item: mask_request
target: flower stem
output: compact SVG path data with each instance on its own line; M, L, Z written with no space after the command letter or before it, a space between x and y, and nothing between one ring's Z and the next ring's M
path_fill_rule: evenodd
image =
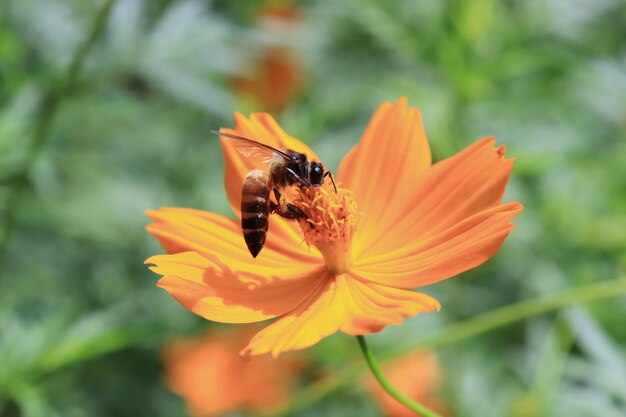
M423 417L441 417L440 415L421 404L415 401L396 389L382 373L380 368L372 352L369 348L363 335L356 336L360 347L368 365L373 375L383 389L399 402L411 410Z

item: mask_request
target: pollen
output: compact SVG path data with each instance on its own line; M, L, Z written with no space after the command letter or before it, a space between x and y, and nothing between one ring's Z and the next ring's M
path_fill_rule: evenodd
M301 188L298 192L298 196L293 203L306 214L308 218L299 220L300 226L307 244L316 247L322 253L328 269L333 274L340 274L350 271L351 255L350 251L352 238L358 226L360 215L357 209L357 205L350 190L338 187L336 193L332 185L325 184L320 187Z

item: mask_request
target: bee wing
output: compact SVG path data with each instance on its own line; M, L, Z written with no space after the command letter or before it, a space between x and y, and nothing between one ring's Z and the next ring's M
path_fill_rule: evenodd
M223 137L228 138L232 140L236 150L244 156L251 158L258 159L268 164L273 159L277 157L281 158L287 161L291 160L290 156L284 152L256 141L233 134L222 132L213 131L211 132Z

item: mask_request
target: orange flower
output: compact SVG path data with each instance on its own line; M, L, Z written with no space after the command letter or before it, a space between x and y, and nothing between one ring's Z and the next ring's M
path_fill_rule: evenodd
M255 47L255 53L251 67L247 69L246 73L232 78L231 84L235 94L254 107L261 108L277 112L282 110L294 100L301 91L305 78L303 67L296 55L293 47L284 42L285 33L293 32L301 22L302 18L297 8L290 2L276 3L268 2L261 9L257 18L257 25L267 38L276 40L268 44Z
M239 221L203 211L179 208L164 208L146 213L155 221L146 228L170 254L153 256L146 261L162 279L157 283L188 309L209 320L227 323L245 323L279 318L255 335L243 351L243 355L270 353L275 357L284 351L303 349L340 330L353 336L377 332L389 324L400 324L404 318L440 309L439 301L413 289L440 281L482 264L495 254L513 227L510 222L523 208L518 202L502 204L501 200L512 166L512 159L504 159L504 146L494 147L494 138L482 138L453 157L431 165L431 156L419 110L407 107L405 98L396 103L383 103L376 111L360 142L342 161L337 172L338 192L334 192L328 180L322 187L296 191L292 201L310 216L310 221L290 222L271 215L266 245L257 258L253 259L245 246ZM235 130L223 130L251 138L280 149L291 149L315 158L315 154L303 143L286 134L268 114L254 114L247 118L235 113ZM243 179L250 170L259 167L259 163L238 153L231 139L221 138L225 165L225 187L233 212L239 215Z
M234 77L231 81L232 87L237 95L247 101L253 106L268 109L274 111L281 111L296 98L301 89L304 77L302 68L292 53L284 48L275 47L263 50L257 59L247 75Z
M413 351L384 365L382 369L389 381L399 390L412 399L442 414L444 408L440 403L437 397L442 380L442 371L434 355L426 351ZM378 404L386 417L414 417L416 413L407 408L386 392L371 375L367 378L366 387Z
M188 408L193 415L205 417L219 415L232 411L262 412L281 404L287 397L294 378L294 371L302 365L298 361L281 359L278 364L269 357L262 357L249 362L242 361L238 354L241 345L247 341L251 335L248 331L233 332L225 331L213 331L198 339L183 339L175 340L167 344L163 352L166 386L185 399Z

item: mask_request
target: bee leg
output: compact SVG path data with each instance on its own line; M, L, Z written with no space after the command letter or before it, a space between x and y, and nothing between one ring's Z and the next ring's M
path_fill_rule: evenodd
M278 188L273 188L274 195L276 199L276 202L279 207L282 206L283 198Z
M289 216L295 216L289 218L298 219L302 219L306 220L309 225L311 229L314 229L315 227L314 223L308 219L308 216L300 209L294 205L289 203L286 204L287 210L286 210L289 214Z
M307 215L300 209L294 205L289 203L284 202L284 198L281 194L278 188L274 188L273 191L277 202L275 203L270 201L270 211L279 215L284 218L289 219L306 219ZM285 209L282 209L284 203Z
M286 212L287 212L291 215L295 216L295 218L306 219L308 218L306 214L303 211L293 204L287 203L286 205L287 209Z
M282 208L288 204L285 201L285 199L280 192L278 188L273 188L274 195L276 199L276 203L273 207L272 205L270 207L272 211L280 215L280 213L284 213L287 211L282 209ZM269 202L273 204L275 203Z
M286 219L293 220L302 218L303 219L307 218L306 214L300 209L292 204L288 203L286 205L286 210L281 210L280 206L274 202L270 202L270 212L277 214L282 217Z
M324 178L328 176L330 179L334 188L335 193L337 193L337 189L335 181L333 176L331 172L330 171L326 171L326 172L323 176Z

